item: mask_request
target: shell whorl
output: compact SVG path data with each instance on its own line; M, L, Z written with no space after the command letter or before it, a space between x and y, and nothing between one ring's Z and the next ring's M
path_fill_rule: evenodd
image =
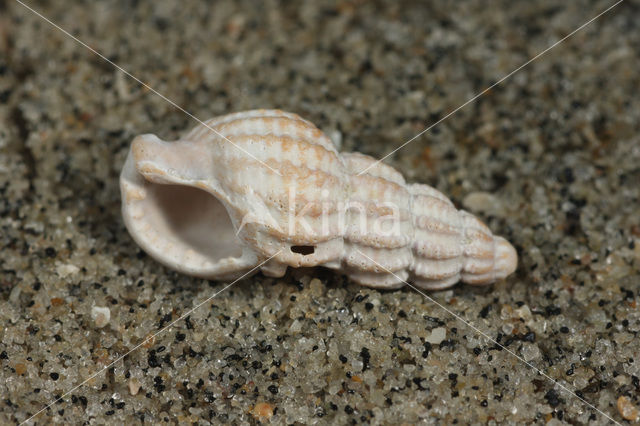
M124 221L138 243L155 257L174 268L193 275L220 278L238 275L274 255L261 269L270 276L282 276L288 267L323 266L341 270L356 282L372 287L397 288L407 281L427 289L447 288L459 281L480 285L503 278L515 270L518 256L512 246L501 237L497 237L475 216L457 209L445 195L426 185L406 183L402 175L393 168L361 153L339 153L329 138L311 123L294 114L273 110L255 110L217 117L195 128L177 142L164 142L152 135L142 135L135 139L121 176ZM207 219L219 228L209 230L211 239L220 238L220 244L238 245L235 256L207 259L207 250L215 249L215 242L203 245L190 258L174 261L162 255L168 246L177 252L189 248L179 235L172 235L164 222L150 222L162 214L152 211L161 208L153 194L159 191L155 186L168 184L199 188L214 196L220 205L205 207L221 220ZM234 240L222 226L232 227L238 237ZM161 227L167 234L164 242L154 227ZM207 233L207 225L199 224L196 232ZM145 241L145 232L155 235L153 241ZM221 216L226 214L230 221L225 225ZM154 245L166 248L159 251Z
M403 235L397 235L408 240L405 244L389 248L374 244L362 244L362 236L357 237L358 242L348 246L347 252L359 260L355 271L347 271L351 278L365 285L376 287L387 287L402 286L407 279L414 284L425 289L440 289L449 287L460 281L477 285L487 284L507 276L515 270L517 256L512 246L503 238L494 236L486 225L469 213L456 209L452 202L443 194L430 186L419 184L406 185L404 179L394 168L375 162L375 159L358 154L344 154L350 167L352 187L381 188L376 199L377 203L389 201L403 207L400 216L400 223ZM372 165L362 177L356 174ZM409 220L405 221L404 211L409 213ZM366 253L369 258L356 253ZM345 234L345 240L349 240L349 236ZM381 272L380 264L385 268ZM356 161L349 161L354 156Z

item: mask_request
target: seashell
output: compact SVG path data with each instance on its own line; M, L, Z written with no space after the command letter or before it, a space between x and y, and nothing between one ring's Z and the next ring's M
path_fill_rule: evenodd
M354 281L367 286L387 289L400 287L407 281L426 289L443 289L461 281L475 285L487 284L510 275L517 267L517 251L503 238L495 235L476 217L455 207L445 195L427 185L406 183L402 175L393 168L361 153L339 153L329 138L311 123L297 115L276 110L255 110L220 116L196 127L177 141L166 142L149 133L134 138L120 177L123 220L135 241L158 262L186 274L212 279L232 279L258 268L267 276L282 277L289 267L328 267L342 272Z

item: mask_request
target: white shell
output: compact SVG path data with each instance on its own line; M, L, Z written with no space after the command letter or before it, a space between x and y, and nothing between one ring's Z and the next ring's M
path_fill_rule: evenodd
M391 167L359 153L338 153L331 140L312 124L296 115L276 110L255 110L217 117L195 128L178 141L166 142L150 134L135 137L120 177L123 217L129 232L140 246L161 263L186 274L213 279L229 279L241 276L273 256L260 270L267 275L279 277L285 274L287 267L324 266L341 271L360 284L381 288L398 288L408 281L425 289L443 289L460 281L477 285L487 284L506 277L517 268L516 250L504 239L493 235L485 225L471 214L457 210L446 196L425 184L406 184L401 174Z

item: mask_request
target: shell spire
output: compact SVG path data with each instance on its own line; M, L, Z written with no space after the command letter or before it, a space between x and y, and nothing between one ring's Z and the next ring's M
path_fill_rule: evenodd
M461 281L475 285L487 284L506 277L517 268L517 253L505 239L496 236L475 216L457 209L445 195L426 185L406 183L401 174L391 167L359 153L339 153L329 138L312 124L296 115L276 110L255 110L217 117L195 128L178 141L166 142L153 135L142 135L135 138L121 174L122 212L126 226L137 243L158 261L183 273L213 279L226 279L241 276L259 265L264 274L278 277L284 275L288 267L323 266L341 271L360 284L380 288L398 288L407 281L426 289L443 289Z

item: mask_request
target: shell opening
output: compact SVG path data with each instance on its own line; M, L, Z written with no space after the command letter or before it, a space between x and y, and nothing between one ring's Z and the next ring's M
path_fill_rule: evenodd
M295 245L290 247L291 252L303 255L304 256L313 254L315 251L315 246L301 245Z
M148 217L149 224L157 230L162 235L170 235L173 242L206 258L212 263L230 257L236 258L242 256L243 243L236 234L230 218L223 204L211 194L203 190L182 185L152 184L148 187L148 196L146 202L155 204L154 208L145 209L150 212L156 212L155 217Z

